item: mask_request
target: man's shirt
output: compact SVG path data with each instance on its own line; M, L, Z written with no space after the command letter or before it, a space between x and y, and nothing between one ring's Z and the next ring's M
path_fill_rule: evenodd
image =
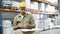
M26 14L23 16L20 14L14 17L13 27L14 26L15 26L21 23L26 23L31 24L35 24L35 22L33 16L29 14Z

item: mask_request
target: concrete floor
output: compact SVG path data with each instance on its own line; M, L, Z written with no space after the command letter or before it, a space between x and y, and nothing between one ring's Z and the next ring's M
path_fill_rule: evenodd
M39 32L37 31L32 34L60 34L60 29L53 29L51 30L44 31L40 32L42 31ZM24 34L21 32L15 32L15 34Z
M51 29L53 30L49 30L41 32L39 33L41 34L60 34L60 29Z

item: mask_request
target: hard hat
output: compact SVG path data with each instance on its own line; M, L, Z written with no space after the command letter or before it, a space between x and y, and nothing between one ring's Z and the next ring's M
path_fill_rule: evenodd
M18 5L21 7L26 7L26 3L24 2L22 2Z

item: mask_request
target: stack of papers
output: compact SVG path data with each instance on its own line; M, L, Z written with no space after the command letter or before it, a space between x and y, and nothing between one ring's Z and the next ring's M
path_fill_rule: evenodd
M40 31L44 29L38 29L40 28L36 29L19 29L15 31L18 31L27 32L36 31Z

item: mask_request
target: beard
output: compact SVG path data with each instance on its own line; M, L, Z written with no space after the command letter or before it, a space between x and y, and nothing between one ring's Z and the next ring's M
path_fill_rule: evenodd
M25 15L25 12L21 12L22 15Z

